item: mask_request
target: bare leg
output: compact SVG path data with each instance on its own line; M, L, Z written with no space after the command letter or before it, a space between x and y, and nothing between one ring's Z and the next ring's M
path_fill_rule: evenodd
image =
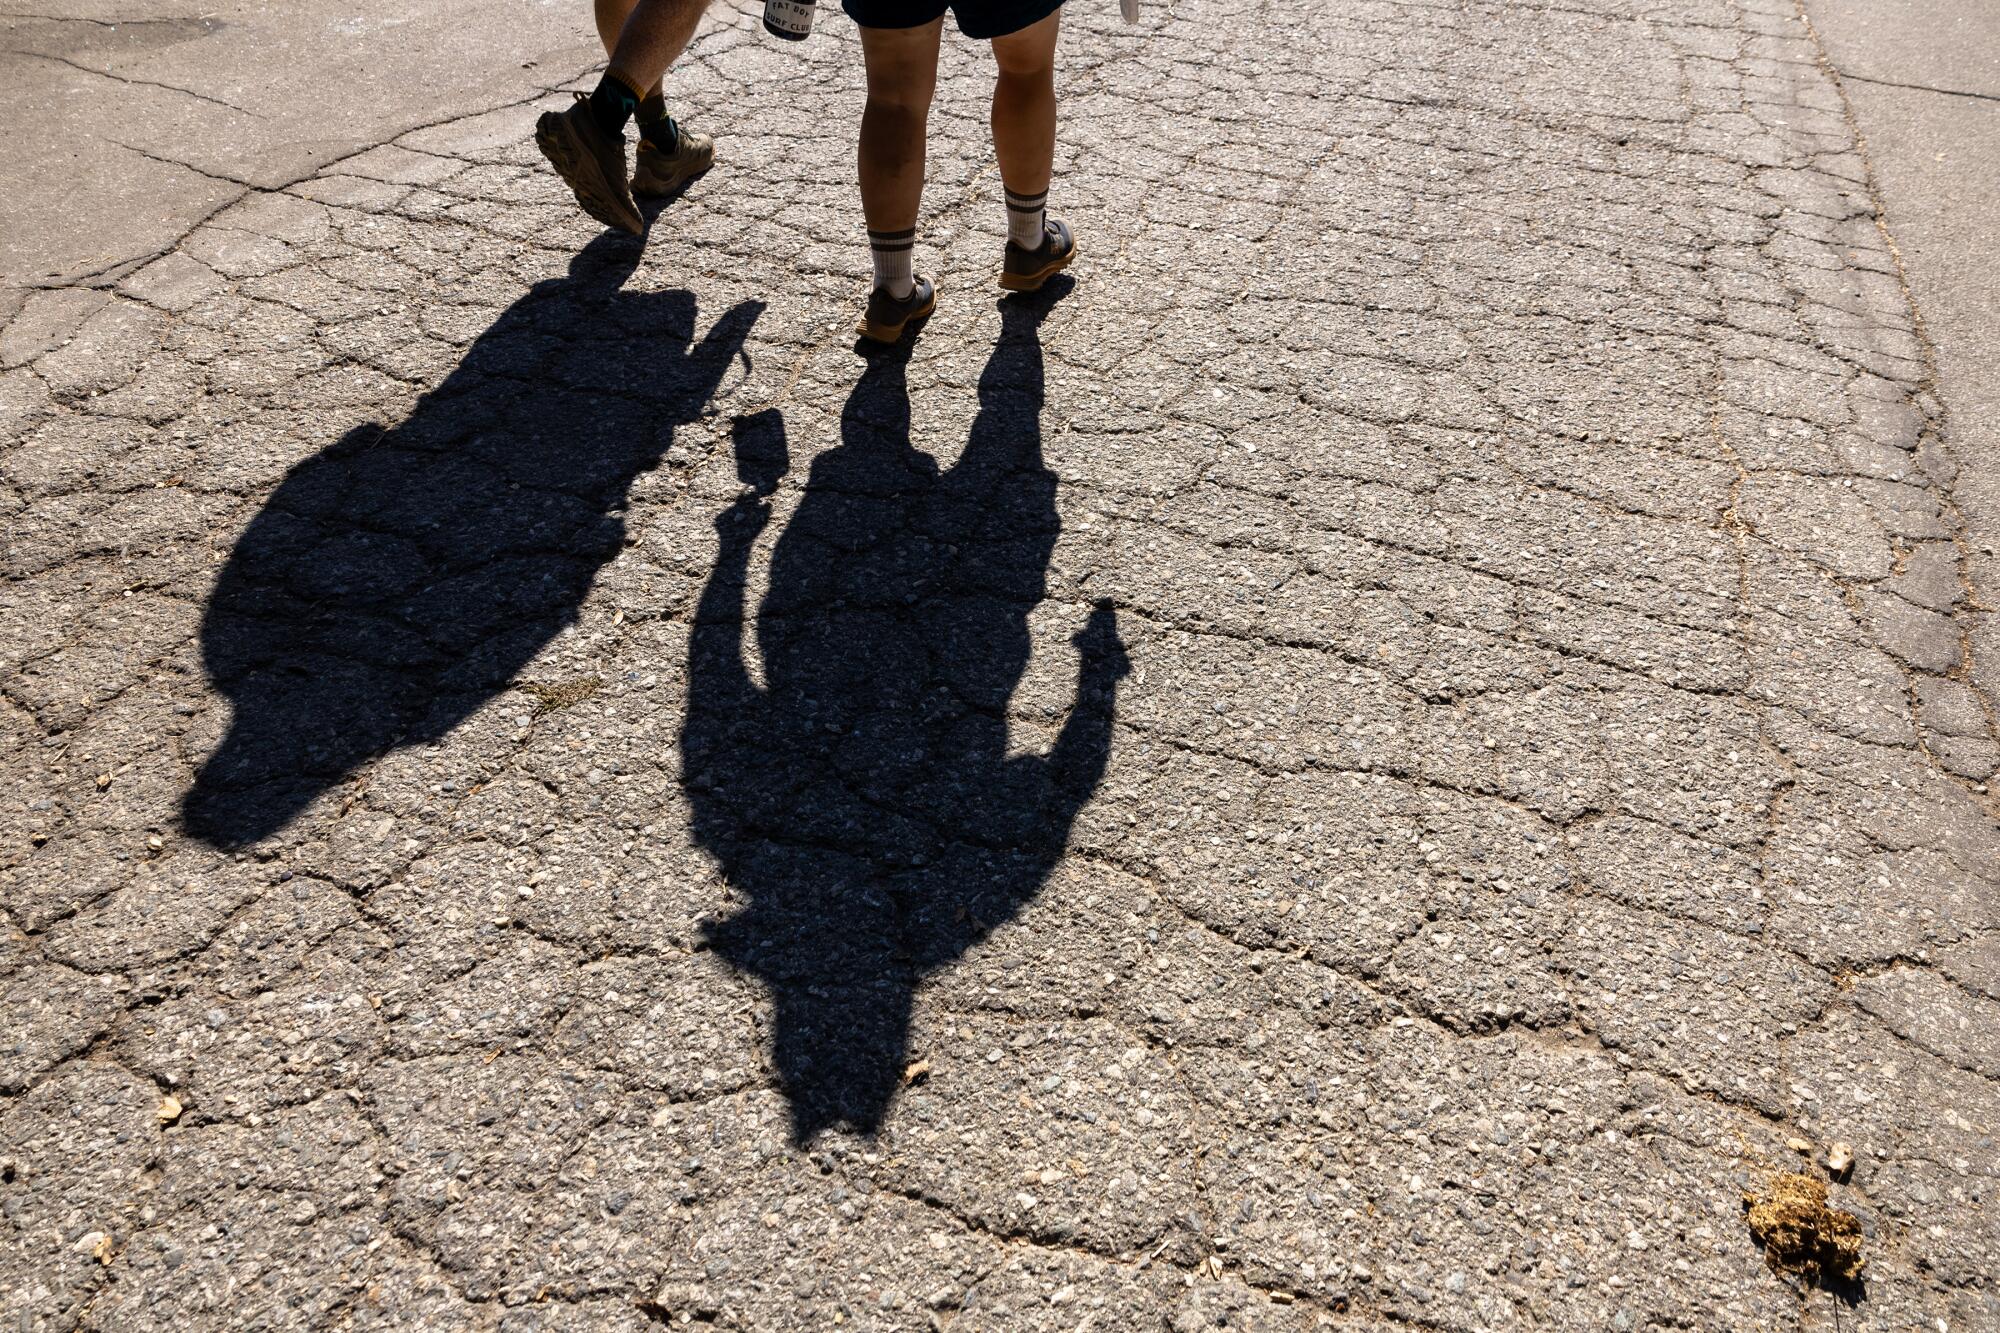
M1059 11L1025 29L995 40L991 43L999 68L991 110L991 127L1003 185L1014 194L1027 196L1043 194L1051 181L1057 110L1053 82L1053 63L1060 15Z
M619 35L636 5L637 0L594 0L594 16L595 25L608 58L616 48Z
M658 90L666 71L687 47L706 8L707 0L595 0L595 12L601 38L605 39L611 58L608 72L642 96ZM609 24L621 9L626 12L614 35Z
M858 160L860 190L868 229L873 232L894 232L916 225L924 182L927 121L935 84L942 25L941 19L912 29L860 28L866 69L867 98L861 127Z
M594 0L594 16L595 24L608 58L615 51L620 33L636 5L637 0ZM657 83L652 87L645 90L644 95L649 97L660 90Z

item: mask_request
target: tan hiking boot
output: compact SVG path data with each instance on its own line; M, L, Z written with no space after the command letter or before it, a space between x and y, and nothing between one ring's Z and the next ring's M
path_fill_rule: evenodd
M1071 263L1077 252L1077 246L1069 225L1060 219L1050 217L1045 219L1043 243L1033 251L1009 241L1006 246L999 283L1007 291L1026 292L1038 290L1046 281Z
M545 112L537 122L536 143L571 190L584 211L597 220L635 235L643 234L645 225L627 183L623 136L607 136L590 114L587 97L578 93L572 106L563 112Z
M655 198L670 195L711 167L714 159L713 141L710 136L689 130L684 126L677 126L675 149L669 154L643 138L639 142L631 185L634 195Z
M906 298L897 299L885 287L872 290L859 331L862 337L880 343L893 343L899 340L909 324L920 321L931 314L935 305L935 286L929 279L917 275L913 280L912 291Z

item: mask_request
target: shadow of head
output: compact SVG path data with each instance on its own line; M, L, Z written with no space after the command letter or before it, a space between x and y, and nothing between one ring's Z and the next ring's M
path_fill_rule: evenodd
M734 965L762 979L773 1000L773 1057L801 1142L836 1122L870 1133L878 1127L904 1073L913 994L924 976L952 963L1039 892L1108 759L1116 683L1127 669L1110 606L1098 605L1075 637L1077 668L1063 720L1044 753L1011 753L1007 710L1030 660L1029 615L1044 598L1049 557L1059 534L1055 479L1041 459L1041 303L1005 302L1002 334L980 378L978 407L963 454L948 470L911 445L905 347L875 354L843 410L840 445L815 457L797 509L776 542L755 626L765 685L753 684L743 656L744 595L750 553L771 512L754 493L719 515L720 549L692 633L682 766L698 837L748 906L708 931L709 944ZM761 452L738 463L755 491L784 450L767 419L743 430Z
M252 843L280 829L322 792L371 757L442 736L500 690L574 617L597 572L623 546L622 508L633 477L657 464L677 427L701 414L762 308L754 302L731 308L697 341L695 300L687 292L644 293L621 290L641 251L628 241L605 239L579 253L566 276L537 284L481 334L452 373L395 428L365 424L290 471L240 537L214 585L200 627L204 667L233 708L229 727L182 802L183 825L192 835L224 848Z

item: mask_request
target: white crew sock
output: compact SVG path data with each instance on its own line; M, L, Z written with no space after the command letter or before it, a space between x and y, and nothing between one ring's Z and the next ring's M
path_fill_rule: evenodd
M1008 238L1010 243L1032 251L1041 248L1045 238L1044 226L1046 195L1045 191L1035 195L1018 195L1011 191L1004 191L1008 221Z
M912 228L894 232L877 232L872 230L868 233L874 272L874 288L888 290L890 295L900 300L908 297L913 289L912 253L916 228Z

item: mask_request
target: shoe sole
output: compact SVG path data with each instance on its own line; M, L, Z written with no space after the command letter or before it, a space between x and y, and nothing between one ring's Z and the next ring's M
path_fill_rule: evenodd
M714 160L712 150L701 159L672 175L655 180L649 179L643 183L635 176L632 185L633 194L650 199L663 197L673 194L686 184L711 169Z
M858 330L862 337L878 343L894 343L900 339L908 325L928 317L934 310L936 302L936 292L934 288L930 299L922 306L909 312L902 320L892 325L873 322L864 315Z
M542 114L538 121L535 135L537 146L571 190L581 208L589 215L602 223L634 235L644 234L643 219L626 216L611 193L593 156L576 138L567 121L556 112Z
M1069 266L1078 254L1080 246L1073 242L1069 250L1063 255L1051 261L1038 271L1026 274L1013 274L1003 270L998 283L1002 289L1013 292L1030 292L1038 290L1052 277Z

